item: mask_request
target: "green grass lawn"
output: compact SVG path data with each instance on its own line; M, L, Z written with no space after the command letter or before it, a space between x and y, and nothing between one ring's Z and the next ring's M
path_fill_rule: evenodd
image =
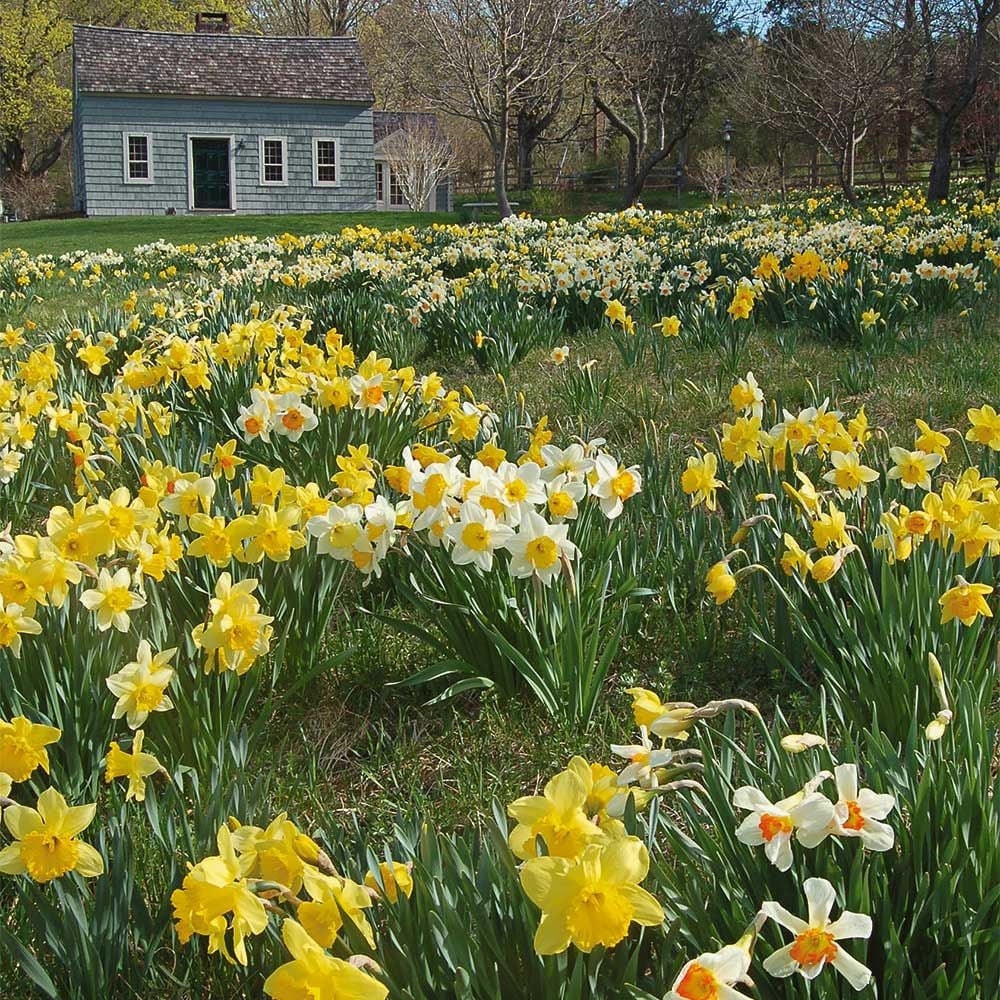
M43 220L0 226L0 249L21 248L33 255L44 254L57 255L80 249L97 252L109 249L124 253L141 244L162 240L174 243L208 243L233 235L273 236L288 232L300 236L323 232L337 232L344 228L359 225L388 229L442 222L466 221L469 213L461 210L462 201L493 201L492 193L480 197L470 195L456 200L457 211L450 213L372 212L265 215L161 215ZM569 192L561 202L546 205L545 211L572 218L591 212L613 211L620 207L620 192ZM677 193L664 189L647 192L643 200L647 207L667 211L678 210ZM682 210L704 207L708 200L699 192L686 192L679 203ZM511 199L519 202L518 211L530 210L530 197L512 191ZM480 221L497 221L498 214L482 211Z
M60 254L79 249L98 251L109 249L125 252L141 244L162 240L177 243L207 243L238 234L270 236L288 232L298 235L336 231L352 226L363 225L387 229L457 220L458 215L439 213L359 212L355 213L291 214L282 215L134 216L107 218L80 218L18 223L0 226L0 250L12 247L20 247L32 254Z

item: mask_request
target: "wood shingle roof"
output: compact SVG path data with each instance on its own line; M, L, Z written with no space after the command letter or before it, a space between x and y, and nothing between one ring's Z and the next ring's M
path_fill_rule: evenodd
M308 100L373 104L372 83L355 38L283 37L214 33L171 33L84 26L74 26L74 58L77 89L82 92L232 98Z

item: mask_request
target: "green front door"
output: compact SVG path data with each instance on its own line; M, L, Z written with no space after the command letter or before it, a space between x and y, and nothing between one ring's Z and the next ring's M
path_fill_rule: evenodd
M194 209L227 210L231 209L229 139L195 138L191 140L191 147L193 170L193 205Z

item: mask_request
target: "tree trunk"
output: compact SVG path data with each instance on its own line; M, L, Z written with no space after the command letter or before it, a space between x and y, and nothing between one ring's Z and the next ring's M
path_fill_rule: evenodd
M853 150L844 149L837 163L837 169L838 177L845 198L852 207L857 207L858 201L855 189L854 189L852 172L853 170L853 163L850 168L847 167Z
M998 155L998 151L996 150L983 156L984 178L984 193L987 197L990 196L996 176Z
M506 183L506 165L509 142L509 134L506 124L499 131L498 137L494 149L494 191L501 220L513 214L509 201Z
M937 201L946 200L949 194L951 174L951 147L954 122L949 115L943 115L938 123L937 138L934 157L930 172L928 191L928 201Z
M642 187L639 178L639 166L638 143L636 139L628 136L628 150L624 184L624 191L621 206L624 210L634 205L641 193Z

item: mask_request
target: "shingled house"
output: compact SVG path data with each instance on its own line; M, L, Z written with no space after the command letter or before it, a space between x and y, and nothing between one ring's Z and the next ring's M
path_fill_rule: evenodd
M372 83L355 38L276 37L232 34L226 14L200 14L193 34L82 26L74 27L74 149L78 208L89 216L202 212L267 213L375 210L378 184L394 190L384 162L375 171ZM390 192L382 207L397 207Z

